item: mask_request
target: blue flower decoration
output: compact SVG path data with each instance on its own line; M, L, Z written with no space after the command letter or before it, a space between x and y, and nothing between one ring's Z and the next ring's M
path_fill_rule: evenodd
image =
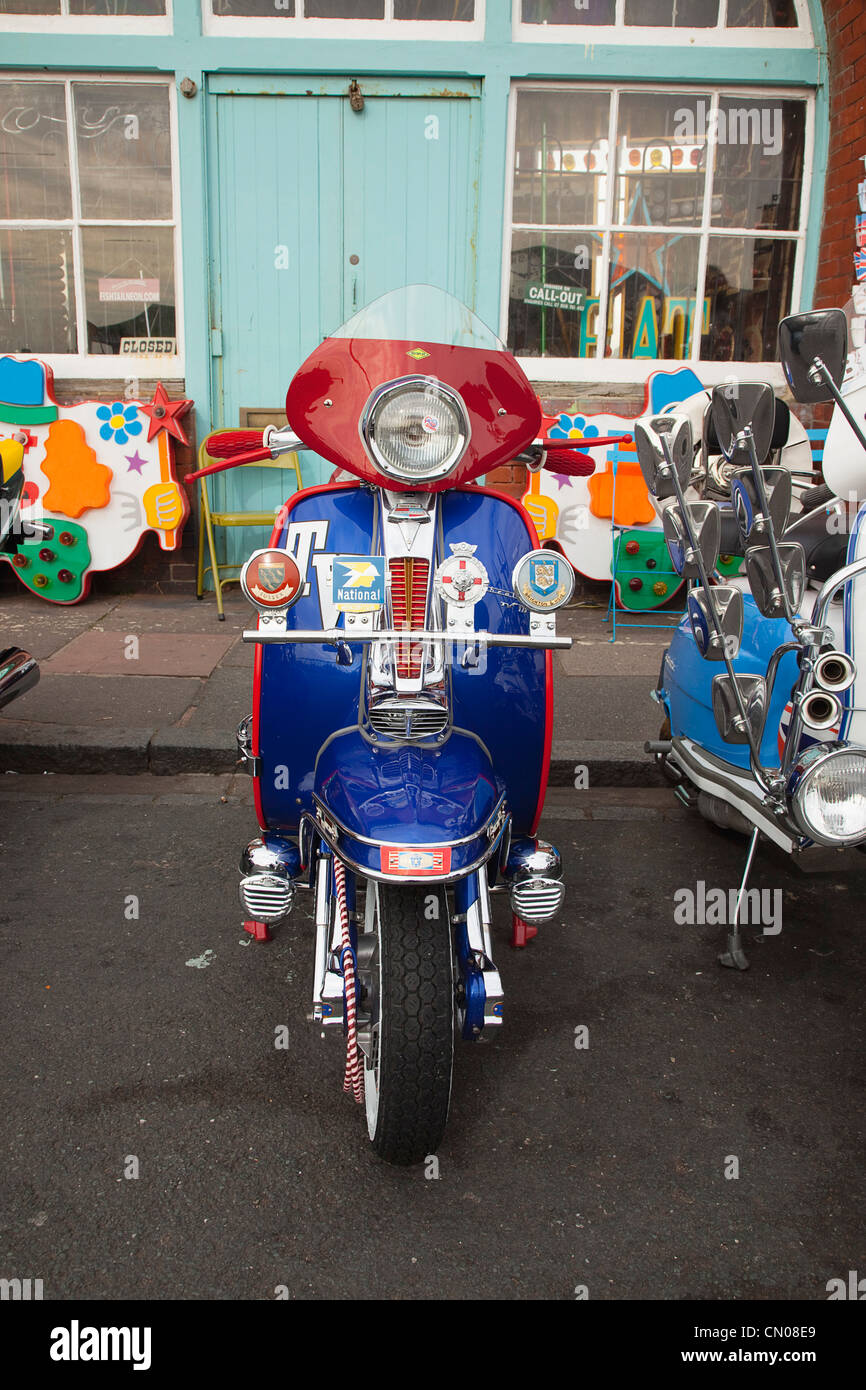
M596 425L586 425L586 418L580 415L572 416L561 414L557 424L550 429L548 437L564 439L600 437L600 430Z
M110 406L102 405L97 408L97 417L103 421L99 431L100 437L107 441L113 438L118 445L125 445L130 437L139 435L142 431L142 423L137 419L138 409L133 405L124 406L122 402L115 402Z

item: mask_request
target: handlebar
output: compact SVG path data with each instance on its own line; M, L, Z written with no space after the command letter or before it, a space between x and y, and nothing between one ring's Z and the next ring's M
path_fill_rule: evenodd
M265 446L266 441L264 432L248 429L244 430L228 431L208 438L205 444L205 451L212 458L222 460L233 458L240 454L261 449Z

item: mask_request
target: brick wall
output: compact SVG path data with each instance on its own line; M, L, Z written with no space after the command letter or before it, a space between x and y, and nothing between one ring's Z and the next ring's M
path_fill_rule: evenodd
M866 151L866 8L863 0L822 0L828 39L830 74L830 137L825 207L815 299L815 307L842 307L849 300L853 281L854 221L858 208L857 185L866 175L862 159Z

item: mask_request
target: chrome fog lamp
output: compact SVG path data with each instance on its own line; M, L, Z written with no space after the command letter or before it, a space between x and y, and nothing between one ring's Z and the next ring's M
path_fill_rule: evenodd
M461 399L454 391L434 379L414 375L377 388L367 403L360 422L361 436L372 457L387 476L403 481L421 483L441 478L448 474L466 449L470 435L469 421Z
M529 837L518 837L511 843L505 873L509 886L512 911L527 924L541 924L556 916L562 906L565 894L565 885L561 879L562 868L560 852L547 842Z
M841 742L812 745L801 754L791 774L788 789L793 817L801 832L816 843L831 846L841 846L855 843L866 837L866 749Z

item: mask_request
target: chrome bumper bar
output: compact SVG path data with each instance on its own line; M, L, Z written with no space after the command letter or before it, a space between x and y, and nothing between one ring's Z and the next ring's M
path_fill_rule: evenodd
M290 643L335 645L341 643L349 645L374 643L383 641L407 644L432 642L453 643L463 646L482 645L545 649L571 649L573 638L551 634L544 635L493 633L482 631L471 633L451 633L447 631L374 629L362 634L341 628L327 630L308 630L274 631L248 630L243 632L242 640L249 643L270 644Z

